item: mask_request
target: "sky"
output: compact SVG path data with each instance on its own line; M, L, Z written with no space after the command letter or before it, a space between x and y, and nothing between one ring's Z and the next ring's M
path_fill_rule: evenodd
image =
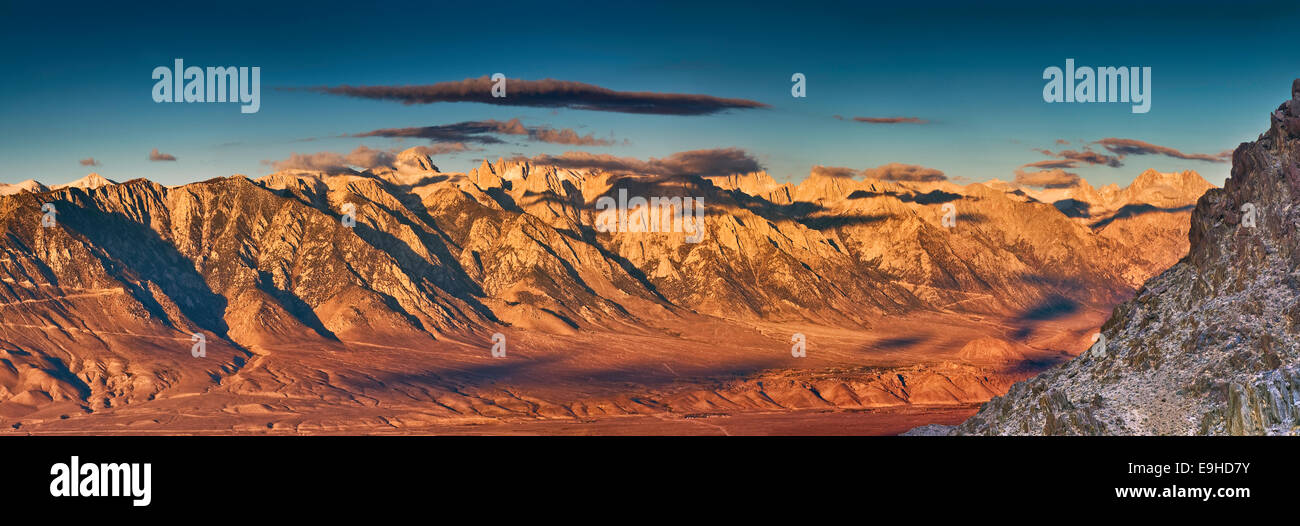
M1258 136L1300 72L1295 28L1300 26L1300 4L1295 2L1011 3L978 6L972 3L660 2L430 2L378 5L321 1L292 6L266 2L176 3L68 7L0 1L0 131L0 184L30 179L56 185L95 172L119 182L140 177L171 185L242 173L255 178L315 158L319 152L394 151L414 146L437 147L433 160L443 171L467 171L484 158L593 155L665 166L713 166L683 162L679 151L737 152L781 181L798 182L816 165L865 170L896 163L920 166L959 182L1080 176L1095 185L1126 184L1144 169L1196 171L1221 186L1231 167L1222 153ZM244 115L236 103L156 103L152 71L179 58L193 66L261 67L260 111ZM1049 103L1044 100L1044 68L1064 68L1067 57L1080 66L1151 67L1151 110L1134 114L1129 103ZM506 99L489 104L447 94L498 71L506 76ZM792 97L793 73L803 73L807 97Z

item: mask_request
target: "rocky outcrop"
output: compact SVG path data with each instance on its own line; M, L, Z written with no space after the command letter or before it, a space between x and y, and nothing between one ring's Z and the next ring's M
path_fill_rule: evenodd
M952 431L958 434L1130 434L1153 435L1299 434L1300 388L1297 379L1300 351L1300 211L1294 204L1300 200L1300 80L1294 81L1291 98L1272 113L1268 130L1254 142L1242 144L1234 151L1231 175L1223 189L1210 189L1197 203L1191 219L1189 254L1170 269L1147 282L1134 299L1119 306L1101 329L1105 341L1069 363L1013 386L1006 395L989 401L974 417Z

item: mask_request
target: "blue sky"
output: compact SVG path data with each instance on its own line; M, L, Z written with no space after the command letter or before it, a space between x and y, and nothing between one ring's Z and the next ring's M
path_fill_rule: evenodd
M434 157L443 171L467 171L477 159L583 151L644 159L690 150L730 147L745 149L779 180L801 180L815 164L863 169L894 162L937 168L953 178L1011 180L1017 167L1048 158L1036 148L1104 149L1091 142L1110 137L1132 139L1190 154L1218 154L1258 135L1300 71L1295 28L1300 26L1300 8L1293 2L1108 4L1102 3L972 5L916 2L897 4L739 3L427 3L382 6L321 2L297 6L223 2L194 9L175 2L126 8L0 5L0 64L7 73L0 83L0 182L66 182L92 171L120 181L142 177L171 185L239 173L261 177L292 153L347 152L361 145L383 150L429 143L420 139L339 137L379 129L519 118L526 125L558 128L615 140L611 147L534 143L515 135L481 150ZM692 116L657 115L453 102L415 105L276 88L351 85L422 85L485 76L499 71L512 79L577 81L619 91L699 94L756 101L771 107ZM150 71L177 58L198 66L261 66L261 111L242 115L235 104L154 104ZM1149 114L1133 114L1128 104L1047 104L1042 98L1044 67L1063 67L1066 57L1092 66L1151 66L1152 104ZM1221 185L1230 165L1155 154L1125 156L1121 167L1082 165L1069 168L1094 184L1126 183L1144 169L1195 170ZM835 117L917 117L926 124L865 124ZM792 73L807 75L807 98L790 97ZM147 160L153 148L178 158L173 163ZM94 157L99 166L81 166L79 160Z

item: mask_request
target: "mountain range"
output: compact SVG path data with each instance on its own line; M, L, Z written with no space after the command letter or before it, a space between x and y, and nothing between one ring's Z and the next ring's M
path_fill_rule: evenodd
M1191 208L1211 186L1195 173L1142 172L1128 187L1034 189L1007 183L904 182L830 175L817 171L798 184L779 183L763 172L716 177L664 176L554 166L504 158L463 173L442 173L430 158L413 149L400 153L392 166L361 171L281 171L254 180L240 175L168 187L141 178L119 183L95 175L52 188L33 181L0 187L0 423L18 432L397 432L445 426L647 422L667 430L714 429L707 416L947 404L967 411L1029 376L1082 352L1107 311L1187 254ZM687 242L685 232L604 232L596 228L595 200L622 190L632 195L703 198L706 235L700 243ZM807 338L807 358L791 356L794 334ZM498 335L506 342L504 359L491 355ZM53 224L43 226L45 204L54 204ZM956 225L944 226L949 205Z

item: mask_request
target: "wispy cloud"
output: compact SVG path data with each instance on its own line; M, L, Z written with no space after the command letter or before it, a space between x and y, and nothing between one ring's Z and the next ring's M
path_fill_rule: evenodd
M1226 162L1231 153L1227 152L1217 154L1185 153L1173 148L1152 144L1141 140L1118 138L1105 138L1095 142L1109 151L1120 156L1131 155L1162 155L1175 158L1218 163Z
M102 166L94 157L90 157L83 159L79 160L79 164L82 166Z
M533 164L580 170L597 170L614 173L667 176L719 176L760 171L764 167L745 151L737 148L722 148L679 152L661 159L653 158L646 160L585 152L567 152L559 156L541 155L526 159Z
M358 169L362 170L392 165L395 159L395 153L390 150L378 150L364 146L360 146L347 154L326 151L306 154L292 153L288 159L277 161L263 161L263 164L269 164L275 171L290 170L300 170L319 171L327 173L347 173Z
M1025 164L1022 167L1041 169L1068 168L1074 168L1079 162L1075 160L1065 159L1053 159L1049 160L1038 161Z
M176 157L170 154L160 152L156 147L150 153L147 160L156 162L163 161L175 161L178 159Z
M353 135L359 137L421 138L438 143L462 143L497 144L505 142L495 135L508 135L525 136L530 140L540 142L580 146L609 146L612 141L595 137L591 134L582 136L572 129L558 129L545 126L524 126L519 118L506 121L489 120L477 121L466 121L452 124L418 127L394 128L381 129Z
M916 117L856 117L848 118L835 114L835 118L841 120L850 120L863 123L878 124L928 124L930 121Z
M482 150L463 143L452 142L417 146L401 150L397 148L377 149L362 145L347 153L324 151L309 153L291 153L287 159L279 160L262 160L262 164L270 166L273 171L293 170L317 171L329 174L348 174L371 169L386 168L401 171L426 169L403 154L410 153L430 157Z
M814 165L810 172L813 177L853 178L860 174L860 171L845 167Z
M1109 155L1086 148L1082 150L1063 150L1055 152L1047 149L1037 149L1038 152L1049 157L1056 157L1061 159L1058 167L1073 167L1080 163L1091 165L1103 165L1111 167L1118 167L1122 166L1122 155Z
M478 151L482 148L473 148L463 142L452 142L450 143L438 143L428 146L421 146L417 147L420 152L428 156L445 155L473 151Z
M1016 183L1028 186L1051 188L1063 188L1075 186L1082 180L1079 175L1060 168L1056 168L1033 171L1025 171L1022 166L1014 171ZM1024 167L1033 167L1032 163Z
M1074 186L1080 179L1078 175L1065 170L1085 165L1104 166L1115 168L1123 166L1125 158L1130 155L1162 155L1174 158L1219 163L1224 162L1231 157L1231 150L1214 155L1208 154L1187 153L1171 148L1133 139L1105 138L1091 143L1101 146L1111 154L1095 151L1086 143L1082 149L1067 149L1056 151L1044 148L1038 148L1034 150L1053 159L1028 163L1015 170L1016 182L1030 186L1061 187ZM1062 139L1057 139L1054 144L1061 145L1070 143ZM1041 171L1027 172L1024 168L1036 169Z
M368 99L399 102L407 105L446 102L471 102L510 106L558 108L639 114L678 115L709 115L727 111L766 108L767 104L745 99L720 97L698 94L617 91L586 83L551 79L536 80L506 79L506 97L492 97L493 82L487 75L483 77L425 85L401 86L323 86L300 88L282 88L288 90L298 90Z
M947 180L947 177L943 171L937 169L916 165L897 163L889 163L878 167L863 170L863 175L867 178L891 181L918 182L934 182Z

